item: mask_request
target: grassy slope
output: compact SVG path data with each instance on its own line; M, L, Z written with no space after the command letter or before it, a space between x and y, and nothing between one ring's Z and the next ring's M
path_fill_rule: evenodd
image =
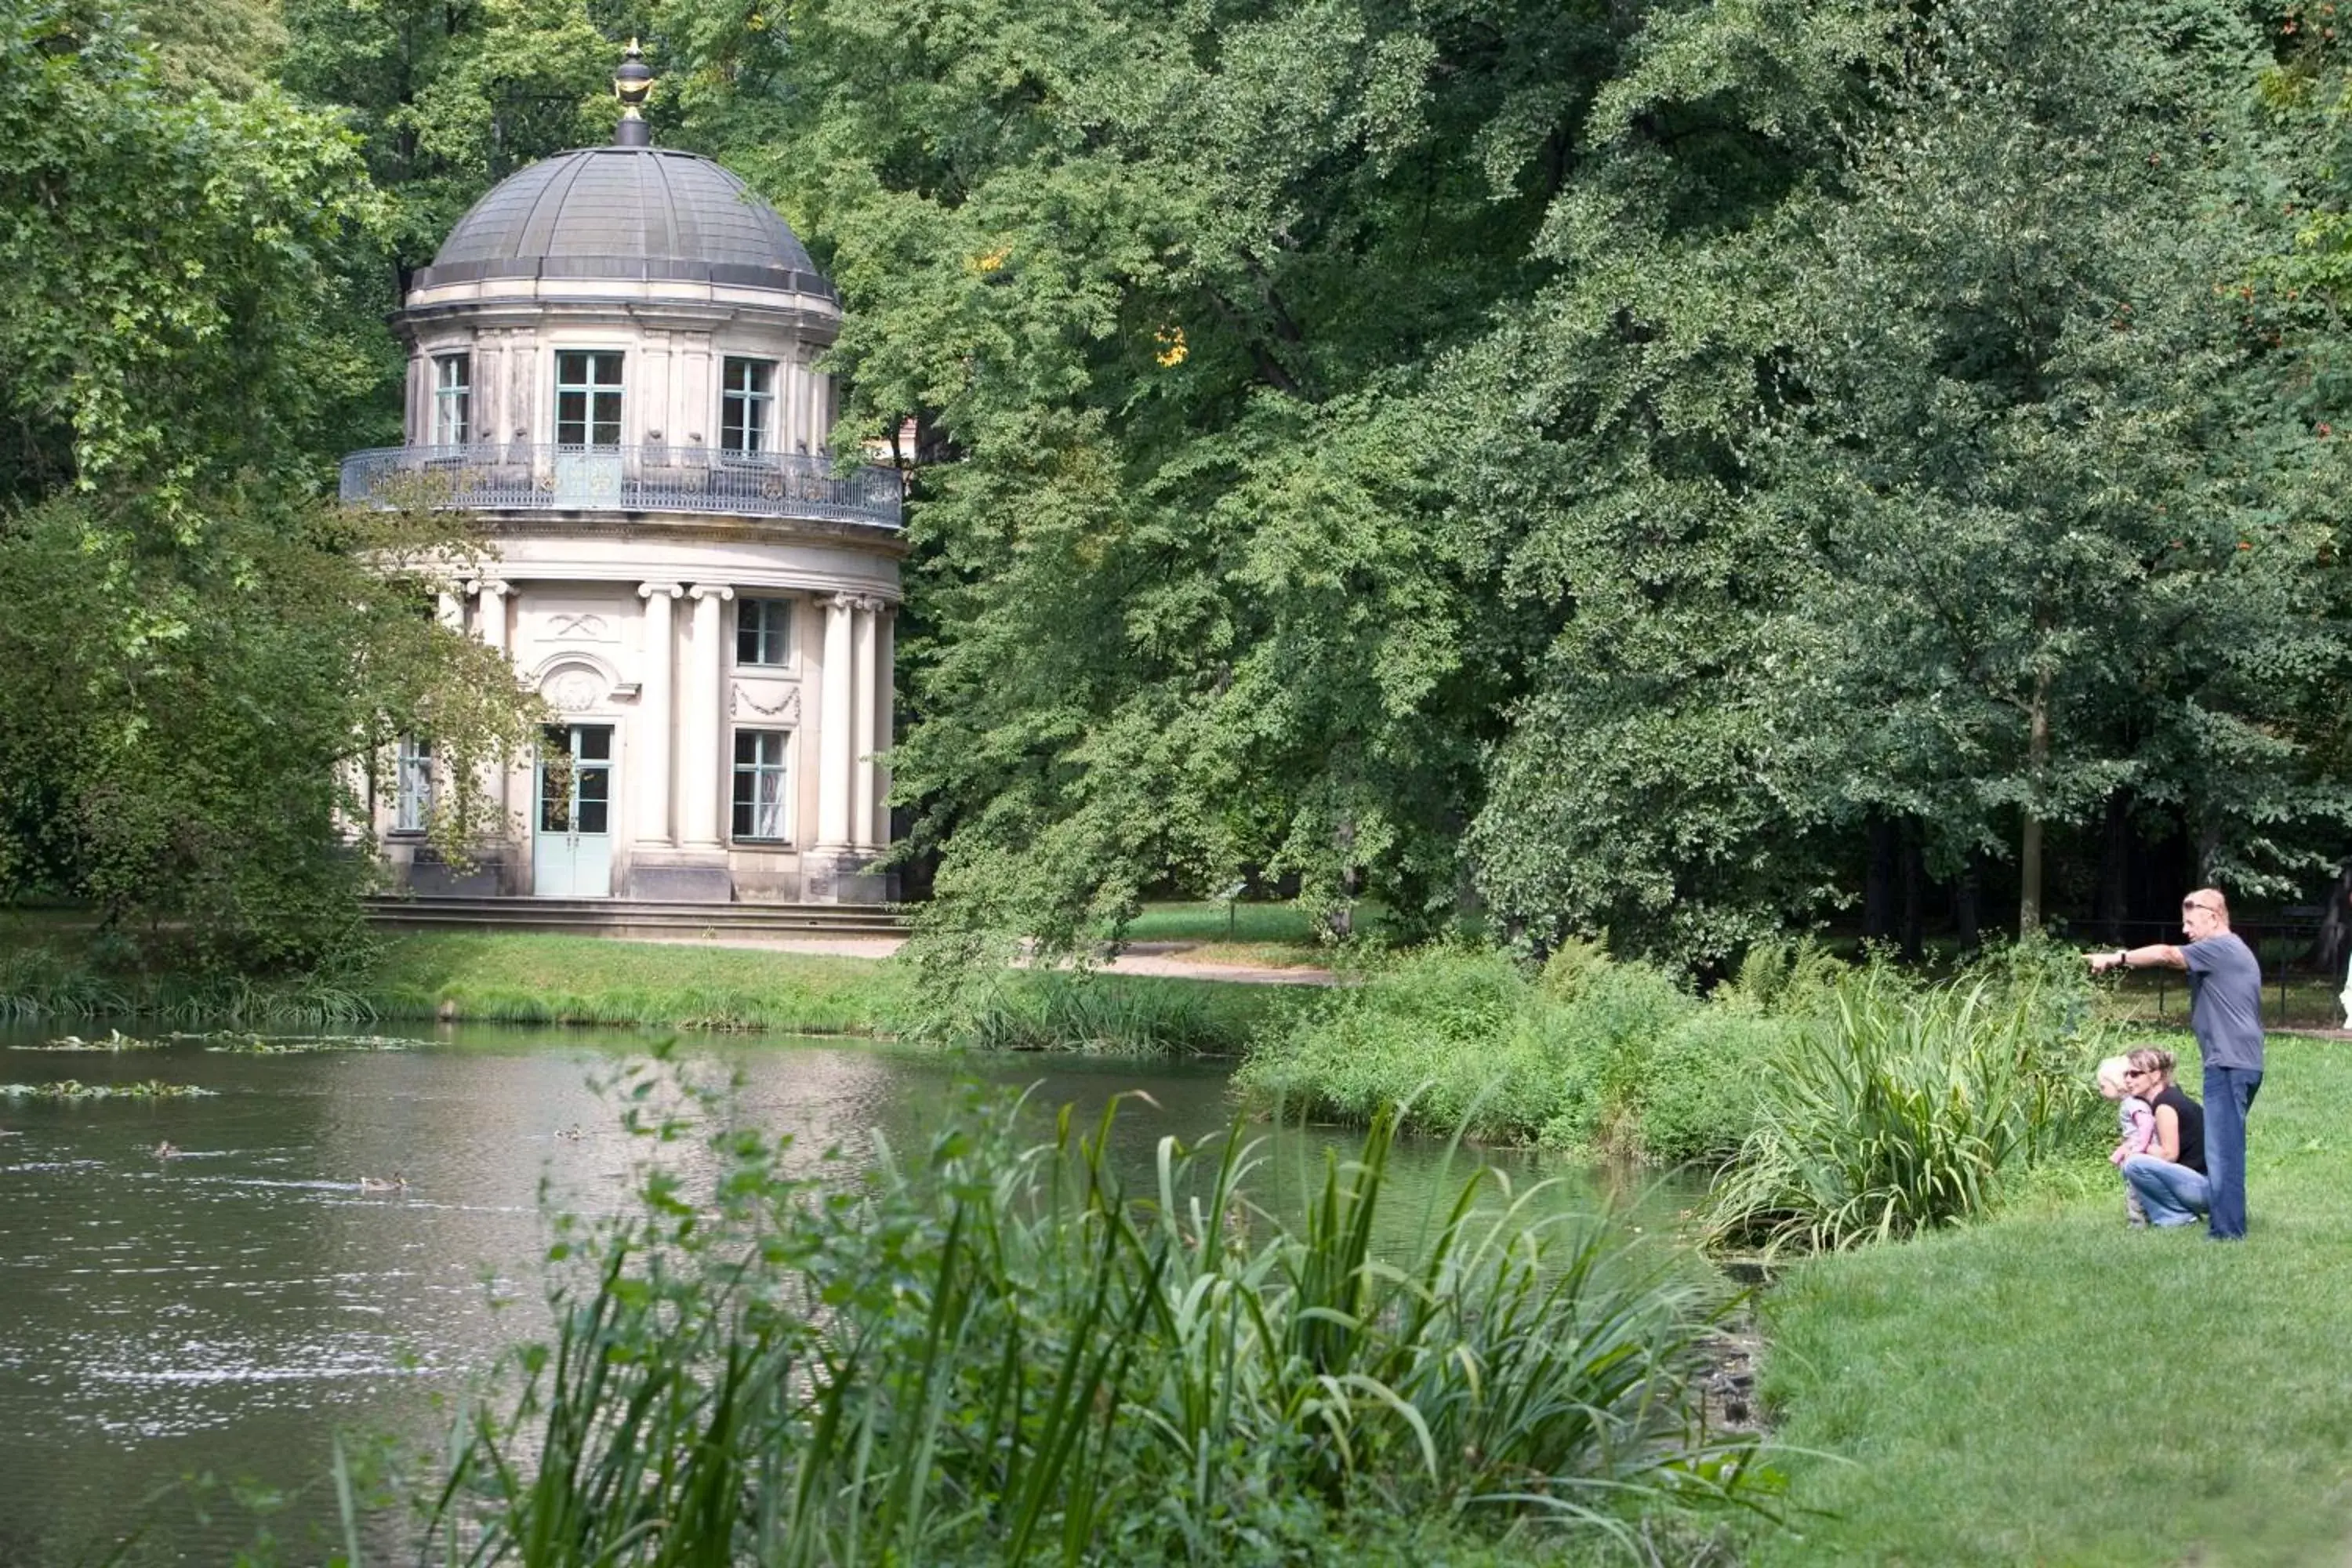
M2352 1399L2343 1365L2352 1198L2342 1167L2352 1144L2352 1047L2273 1037L2267 1079L2252 1121L2250 1241L2238 1247L2206 1242L2201 1227L2158 1236L2125 1229L2119 1194L2038 1206L1971 1230L1811 1262L1798 1268L1764 1302L1772 1345L1766 1385L1786 1442L1844 1458L1793 1461L1800 1502L1843 1516L1802 1525L1801 1538L1759 1541L1757 1563L2303 1564L2352 1560Z
M441 1016L497 1022L632 1024L667 1028L756 1028L822 1033L898 1033L917 1018L912 973L896 963L859 958L551 935L422 932L392 938L360 994L384 1018ZM1234 1050L1269 1007L1279 1004L1278 988L1181 979L1096 974L1086 984L1144 1009L1181 1005L1198 1009L1215 1045ZM1024 984L1055 984L1043 975L1022 978Z
M866 959L552 935L494 933L418 933L390 938L361 992L387 1017L430 1017L446 1007L470 1020L788 1028L829 1033L888 1032L903 1025L910 1012L911 975L898 965Z

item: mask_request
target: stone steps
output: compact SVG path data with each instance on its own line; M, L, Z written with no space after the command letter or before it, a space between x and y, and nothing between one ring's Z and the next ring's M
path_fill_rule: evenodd
M535 931L616 937L710 938L905 937L908 919L890 906L683 902L612 899L551 899L436 895L389 895L366 900L370 920L384 928Z

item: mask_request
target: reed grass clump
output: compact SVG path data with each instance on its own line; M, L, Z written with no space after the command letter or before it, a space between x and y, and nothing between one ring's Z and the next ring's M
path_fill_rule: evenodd
M787 1173L783 1150L752 1131L722 1133L723 1172L706 1198L656 1175L641 1215L566 1230L557 1254L579 1272L554 1295L555 1333L519 1355L520 1392L463 1422L435 1509L426 1557L478 1565L1106 1562L1146 1563L1339 1561L1372 1541L1431 1533L1471 1546L1517 1530L1628 1545L1766 1494L1752 1438L1708 1431L1694 1394L1721 1292L1650 1261L1597 1220L1536 1218L1537 1196L1482 1173L1400 1254L1373 1245L1394 1118L1377 1117L1356 1160L1328 1163L1299 1226L1280 1226L1250 1200L1256 1156L1233 1136L1194 1149L1163 1140L1150 1191L1126 1191L1104 1156L1111 1121L1024 1144L1006 1114L966 1109L912 1159L886 1148L862 1184Z
M1227 1015L1212 1008L1200 992L1131 982L1106 984L1101 976L1015 975L994 986L966 1028L951 1037L977 1049L1035 1050L1150 1058L1229 1053L1241 1042Z
M1943 985L1922 987L1875 963L1838 980L1832 1006L1791 1035L1759 1078L1757 1123L1732 1163L1718 1175L1706 1205L1706 1235L1717 1245L1823 1250L1899 1237L1986 1214L2024 1173L2083 1147L2097 1103L2089 1087L2089 1064L2101 1054L2103 1033L2063 980L2005 959L2000 973L1979 973Z
M1254 1107L1366 1123L1383 1104L1406 1104L1414 1125L1442 1134L1459 1128L1484 1141L1631 1154L1666 1163L1728 1158L1753 1124L1753 1088L1759 1054L1777 1043L1785 1021L1750 1010L1706 1005L1673 977L1645 963L1613 961L1598 943L1570 943L1537 973L1494 950L1442 947L1397 957L1372 970L1360 985L1337 988L1257 1034L1235 1082Z
M373 1021L378 1015L369 1000L333 976L308 976L265 982L237 975L192 980L177 975L114 972L84 954L70 957L44 943L0 951L0 1019L28 1021L49 1019L157 1018L174 1025L217 1024L245 1026L289 1026L319 1029L351 1027Z

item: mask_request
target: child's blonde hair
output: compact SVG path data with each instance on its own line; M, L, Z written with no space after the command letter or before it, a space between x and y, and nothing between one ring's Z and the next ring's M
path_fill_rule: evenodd
M2095 1081L2102 1094L2109 1098L2120 1099L2125 1095L2126 1074L2131 1066L2130 1058L2124 1056L2115 1056L2104 1059L2096 1066Z

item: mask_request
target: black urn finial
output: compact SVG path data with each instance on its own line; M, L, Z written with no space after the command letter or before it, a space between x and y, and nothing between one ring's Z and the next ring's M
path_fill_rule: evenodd
M642 118L641 110L650 96L656 78L643 60L638 40L632 38L614 79L614 94L624 110L614 138L616 145L636 147L651 146L650 129Z

